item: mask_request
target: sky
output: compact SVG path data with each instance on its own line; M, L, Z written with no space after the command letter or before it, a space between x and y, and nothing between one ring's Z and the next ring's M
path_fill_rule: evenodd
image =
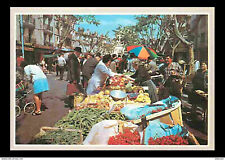
M109 32L108 35L110 38L114 38L115 36L113 30L114 30L120 25L124 26L135 25L137 21L134 15L95 15L95 18L100 21L100 25L97 26L92 24L82 23L81 24L76 26L75 30L77 31L79 26L85 29L86 32L88 28L91 32L93 32L97 31L99 35L103 34L104 35L108 32Z

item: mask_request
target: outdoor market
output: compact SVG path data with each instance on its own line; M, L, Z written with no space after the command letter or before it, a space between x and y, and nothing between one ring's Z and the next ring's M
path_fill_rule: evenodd
M166 49L163 54L158 50L154 49L151 45L131 43L125 45L124 54L109 53L105 53L101 51L94 52L90 52L80 45L73 47L57 47L46 52L39 51L33 58L26 58L31 55L24 51L24 44L21 42L21 46L18 50L19 55L16 60L16 95L15 116L17 128L16 129L16 139L18 144L49 145L160 145L204 145L208 143L208 65L204 57L200 61L194 57L193 45L186 44L188 51L189 59L180 56L175 57L175 47L171 54ZM25 134L22 128L29 128L34 123L35 129L31 129ZM181 39L177 44L185 44L185 40Z

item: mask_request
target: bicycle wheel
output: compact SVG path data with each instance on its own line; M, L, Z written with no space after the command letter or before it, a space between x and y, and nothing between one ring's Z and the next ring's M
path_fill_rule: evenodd
M16 117L19 117L21 114L21 110L19 106L17 105L16 104L15 109Z
M35 103L31 102L27 103L24 107L24 113L29 113L27 114L33 113L36 107Z

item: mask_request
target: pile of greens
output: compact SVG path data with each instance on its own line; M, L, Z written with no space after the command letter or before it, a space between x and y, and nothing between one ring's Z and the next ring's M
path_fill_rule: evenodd
M66 129L74 129L81 130L82 132L83 139L85 139L90 131L93 125L94 125L104 120L126 120L124 115L117 113L113 112L109 114L108 110L95 108L85 108L78 110L74 110L68 114L56 123L54 127L56 127ZM35 144L67 144L65 145L74 144L78 144L80 139L79 132L74 132L74 134L71 130L70 132L63 130L59 130L61 131L54 131L48 132L43 136L42 136L35 140Z

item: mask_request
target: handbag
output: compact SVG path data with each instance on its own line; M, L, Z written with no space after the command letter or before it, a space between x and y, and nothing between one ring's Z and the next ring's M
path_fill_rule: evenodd
M66 95L72 95L77 92L78 93L80 93L80 91L77 85L77 83L68 83L67 86Z

